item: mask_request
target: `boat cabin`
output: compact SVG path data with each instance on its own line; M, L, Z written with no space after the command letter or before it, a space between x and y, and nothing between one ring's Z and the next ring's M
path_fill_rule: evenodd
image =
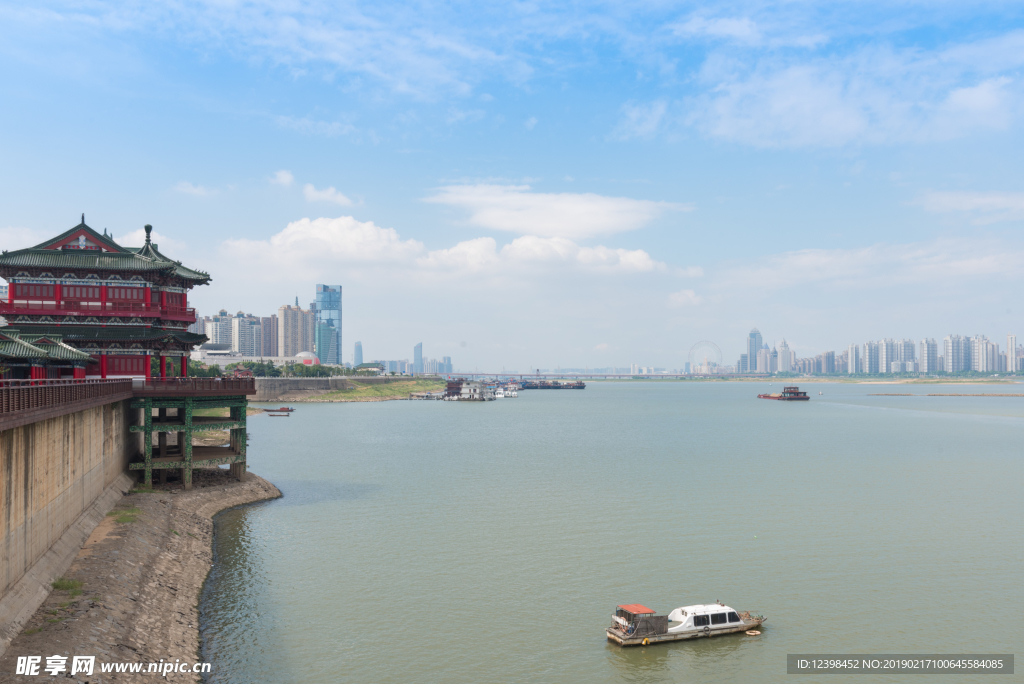
M668 630L668 619L665 615L657 616L654 611L640 604L626 604L617 606L613 618L613 626L621 631L627 636L637 636L663 634Z
M727 606L718 603L707 605L700 604L677 608L669 613L670 630L678 631L701 630L705 628L715 629L739 625L742 621L737 611Z

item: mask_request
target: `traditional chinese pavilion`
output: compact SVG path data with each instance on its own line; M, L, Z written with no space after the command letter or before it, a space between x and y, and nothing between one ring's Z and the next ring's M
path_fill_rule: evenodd
M0 303L0 315L6 318L9 327L0 329L0 356L6 347L10 355L0 359L9 370L5 377L40 378L78 378L151 377L151 358L159 358L159 377L166 378L169 374L186 376L189 350L208 339L187 329L196 319L194 309L188 307L188 291L193 287L210 283L210 275L189 268L162 254L151 240L152 226L145 225L145 245L136 248L119 246L105 231L102 235L85 224L84 215L80 224L36 247L0 253L0 276L9 281L8 300ZM47 352L44 356L31 357L33 349Z

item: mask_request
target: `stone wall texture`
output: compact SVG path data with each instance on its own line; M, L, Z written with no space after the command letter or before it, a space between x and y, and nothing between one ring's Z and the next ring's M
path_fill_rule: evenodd
M0 624L5 630L30 607L34 611L37 592L57 577L41 576L64 572L78 548L98 521L121 495L121 490L131 486L131 479L125 475L129 461L139 448L140 438L128 430L139 411L130 409L126 400L32 423L0 432ZM0 634L0 652L4 646L4 635ZM64 547L68 547L70 557L65 559Z

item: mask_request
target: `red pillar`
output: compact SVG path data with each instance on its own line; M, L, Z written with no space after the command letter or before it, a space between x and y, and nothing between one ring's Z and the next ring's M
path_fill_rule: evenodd
M167 378L167 357L161 354L160 359L160 377L162 380Z
M62 286L60 283L56 283L54 287L54 292L55 310L61 310L62 292Z
M146 380L150 380L152 376L151 369L151 360L149 354L144 357L145 361L144 366L145 372L145 376Z
M188 369L188 357L184 355L180 357L181 363L181 371L180 373L181 377L188 377L187 371Z
M144 303L147 309L151 303L151 288L147 286L144 290Z
M101 302L100 310L106 310L107 298L107 286L101 284L100 289L100 304Z
M107 355L105 352L100 354L100 374L102 379L107 379Z
M161 311L166 310L166 291L161 290L159 294L159 304Z
M15 295L15 291L16 285L13 283L9 283L8 286L9 289L8 294L8 305L13 306Z
M78 379L85 379L86 375L84 374L86 373L85 368L74 367L73 378Z

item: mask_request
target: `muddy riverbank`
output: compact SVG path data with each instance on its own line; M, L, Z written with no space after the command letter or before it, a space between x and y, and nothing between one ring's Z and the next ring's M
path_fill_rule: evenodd
M193 490L185 492L178 483L157 486L151 491L134 490L123 498L90 536L73 563L0 660L0 682L35 681L39 678L15 676L18 656L42 656L40 674L44 674L48 656L67 656L65 676L70 673L73 655L97 657L93 676L77 674L70 680L85 682L124 682L146 680L147 675L100 673L100 663L199 662L198 599L212 562L213 516L224 509L281 496L276 486L249 472L241 482L230 477L226 469L201 469L194 472ZM169 681L199 682L199 673L169 673Z

